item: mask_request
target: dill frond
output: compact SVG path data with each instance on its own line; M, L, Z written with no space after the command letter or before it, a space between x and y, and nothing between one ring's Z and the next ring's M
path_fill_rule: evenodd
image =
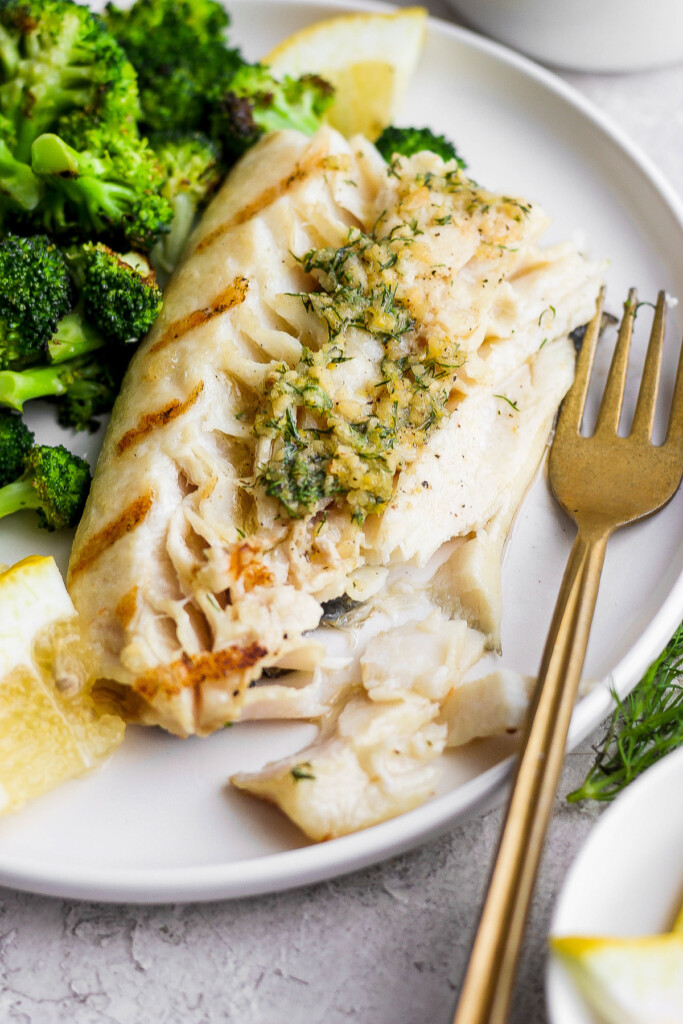
M567 796L567 801L574 802L586 799L610 801L634 779L666 754L683 744L683 624L681 624L662 654L654 661L633 691L622 701L615 695L617 705L605 740L582 786Z

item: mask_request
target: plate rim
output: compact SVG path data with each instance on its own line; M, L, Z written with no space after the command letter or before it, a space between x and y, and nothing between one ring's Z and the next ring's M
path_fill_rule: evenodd
M511 756L456 788L403 815L362 831L330 841L231 862L166 868L84 868L45 870L45 863L0 856L0 885L32 893L67 898L145 904L222 900L278 892L336 878L398 855L439 836L457 822L494 807L504 799L513 761ZM669 209L683 234L683 200L665 176L637 144L600 109L556 74L507 47L440 18L428 16L428 31L443 35L532 79L598 128L604 137L645 177ZM658 609L634 643L612 669L574 709L566 749L571 750L588 735L613 707L612 688L623 698L668 640L683 616L683 569ZM258 0L264 6L270 5L313 8L330 13L399 11L403 8L376 0ZM245 8L251 0L228 0L227 9Z

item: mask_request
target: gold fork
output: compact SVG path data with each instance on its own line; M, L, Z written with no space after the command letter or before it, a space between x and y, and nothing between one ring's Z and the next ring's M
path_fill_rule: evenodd
M659 382L665 313L665 292L659 293L630 436L618 436L632 329L637 309L636 291L630 289L593 436L582 438L580 430L602 313L602 294L578 356L575 380L561 407L549 459L549 479L556 498L578 527L556 605L518 758L505 820L489 886L453 1024L503 1024L509 1006L526 917L561 767L568 729L585 656L607 541L615 529L656 512L674 496L683 474L683 350L679 362L665 443L654 447L651 438Z

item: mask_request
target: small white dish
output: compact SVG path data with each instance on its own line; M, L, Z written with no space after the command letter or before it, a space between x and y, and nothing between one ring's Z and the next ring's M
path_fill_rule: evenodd
M669 931L683 900L683 807L679 797L683 789L683 748L664 758L627 789L603 815L582 848L564 883L551 925L551 935L643 936ZM551 1024L599 1024L561 964L551 955L547 971L547 1003Z
M499 41L553 66L585 71L619 72L638 71L683 61L683 4L677 0L586 0L454 0L449 0L453 8L472 26Z

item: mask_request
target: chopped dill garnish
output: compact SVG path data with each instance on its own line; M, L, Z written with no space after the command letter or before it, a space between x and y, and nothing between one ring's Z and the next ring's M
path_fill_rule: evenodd
M519 413L519 408L516 402L512 400L506 396L501 394L494 394L493 397L500 399L506 402L513 409Z
M301 762L293 767L291 770L291 775L295 781L306 780L315 780L316 776L313 772L311 762Z
M654 661L633 691L622 701L614 694L617 705L607 735L583 784L567 796L567 801L576 802L586 799L609 801L619 794L631 781L669 752L683 745L683 623L660 656Z
M297 293L296 298L327 327L327 339L317 350L303 346L299 362L293 367L284 362L271 368L264 381L254 425L256 435L273 441L268 461L258 467L256 481L269 497L278 499L291 518L302 518L316 507L342 497L353 521L360 525L368 515L381 512L393 496L395 477L443 415L454 378L463 361L456 338L436 336L432 347L418 338L414 316L400 294L400 262L405 251L423 231L415 219L402 221L387 231L381 214L370 234L351 228L343 246L313 249L296 258L304 272L313 276L320 290ZM370 381L361 401L338 402L338 366L354 358L348 351L355 331L366 334L382 347L375 379Z

